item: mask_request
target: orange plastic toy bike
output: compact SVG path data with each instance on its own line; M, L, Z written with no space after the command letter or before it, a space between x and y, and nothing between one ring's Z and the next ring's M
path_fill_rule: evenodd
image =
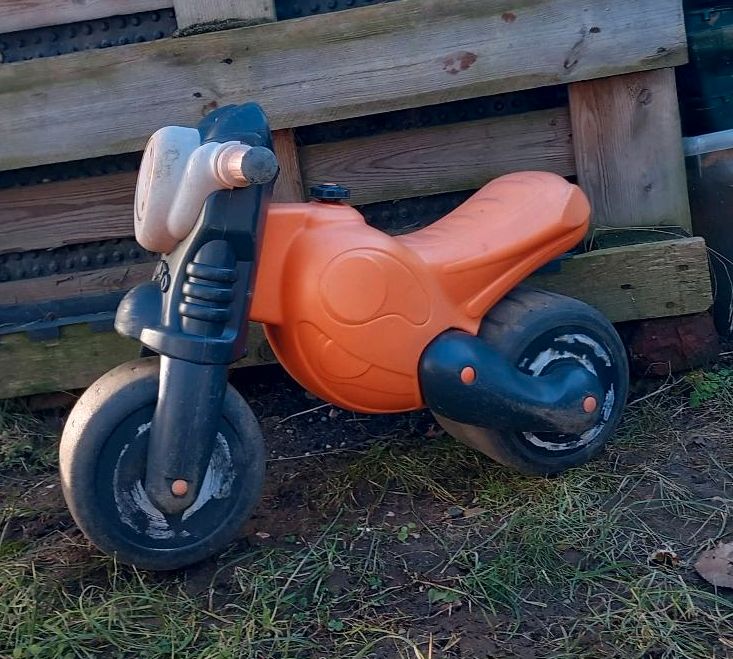
M264 475L264 452L261 431L247 403L227 382L228 365L245 355L248 320L260 321L280 362L299 383L325 400L346 409L374 413L399 412L428 407L451 436L526 474L554 474L591 459L614 432L624 407L629 382L625 350L611 324L594 309L576 300L518 286L527 276L575 246L586 234L590 209L581 189L552 174L529 172L510 175L491 182L446 217L413 234L391 237L367 225L361 214L344 203L349 192L337 185L316 186L311 203L270 204L271 191L278 170L266 117L256 104L222 108L208 115L196 129L171 127L158 131L148 143L139 175L135 204L135 234L143 247L163 254L153 281L131 290L118 308L116 330L140 341L151 356L123 365L101 377L80 399L66 425L61 446L62 485L69 508L81 529L98 547L140 567L170 570L210 556L233 539L259 498Z

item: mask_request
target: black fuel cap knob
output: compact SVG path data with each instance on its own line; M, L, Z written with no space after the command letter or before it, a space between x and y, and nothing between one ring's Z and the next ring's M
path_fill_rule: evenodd
M310 197L315 200L322 201L336 201L345 200L350 198L350 190L347 188L338 184L330 183L325 183L310 187Z

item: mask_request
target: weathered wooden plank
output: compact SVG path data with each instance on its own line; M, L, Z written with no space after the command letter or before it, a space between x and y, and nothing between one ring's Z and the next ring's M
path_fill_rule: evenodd
M56 248L64 245L131 236L133 232L133 202L137 173L131 172L0 190L0 253Z
M303 147L300 153L306 186L322 182L338 182L352 189L351 203L359 204L460 190L474 189L503 174L527 169L551 171L567 177L576 173L567 107L506 117L494 118L446 126L439 126Z
M613 322L686 315L706 311L713 304L712 291L706 246L703 238L690 238L610 248L577 256L564 263L561 273L533 276L529 283L540 288L576 297L598 308Z
M0 33L10 32L28 29L96 19L117 15L168 8L172 6L172 0L108 0L3 0L0 4Z
M615 322L698 313L707 310L713 302L705 243L701 238L693 238L611 248L582 255L565 262L561 273L534 276L527 281L531 285L577 297L595 306ZM138 345L111 334L93 334L85 327L62 327L62 339L49 343L31 342L23 335L0 336L0 372L5 375L0 381L0 398L84 387L108 369L137 355ZM257 325L251 327L250 355L248 363L264 363L273 359Z
M225 20L251 21L266 20L275 20L274 0L172 0L174 5L178 27L182 29L195 25Z
M249 99L261 102L276 129L454 100L682 64L687 56L683 15L680 0L615 0L612 4L591 0L477 0L404 0L301 19L38 60L0 66L0 131L3 135L0 170L138 150L153 131L167 124L191 125L214 107Z
M691 231L691 222L674 69L661 69L598 80L581 82L570 85L570 105L579 183L590 197L593 208L593 224L597 227L679 226Z
M95 332L85 325L72 325L61 328L61 334L57 340L45 342L32 341L24 334L0 336L0 372L4 374L0 382L0 399L57 391L66 391L86 387L108 370L124 362L139 357L140 343L121 337L113 332ZM248 343L250 355L236 365L242 366L272 362L273 357L259 324L251 323Z
M70 273L63 273L50 276L0 283L0 305L27 304L37 302L128 290L137 284L150 279L157 263L141 263L89 271Z
M502 174L523 169L549 170L568 177L575 172L567 107L550 110L452 125L406 131L301 148L299 157L292 130L274 131L274 145L282 170L275 187L274 200L282 202L302 201L305 195L299 164L301 160L306 184L336 181L352 188L352 203L358 204L475 188ZM53 248L69 244L131 236L133 232L133 204L136 173L125 173L63 182L0 190L0 253Z

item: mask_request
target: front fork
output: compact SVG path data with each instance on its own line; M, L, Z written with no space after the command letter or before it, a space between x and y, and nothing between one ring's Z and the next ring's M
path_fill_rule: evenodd
M201 365L161 355L159 393L149 435L145 489L154 505L169 514L181 513L193 504L202 486L220 424L228 377L228 365Z
M277 169L267 120L261 109L253 103L242 106L223 108L208 115L199 126L202 143L238 141L251 147L265 147L248 153L257 157L242 162L242 175L249 183L244 187L218 191L207 197L194 228L171 252L162 258L153 281L137 286L126 295L118 309L115 326L120 334L140 340L146 350L161 355L159 393L149 433L144 488L151 502L165 514L179 514L191 506L206 485L206 474L221 422L230 364L245 356L250 303L265 220Z

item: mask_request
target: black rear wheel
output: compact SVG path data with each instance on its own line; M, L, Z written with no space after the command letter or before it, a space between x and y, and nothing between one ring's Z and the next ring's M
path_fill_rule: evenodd
M259 499L263 482L265 465L263 440L258 423L244 399L230 386L227 391L210 461L197 498L182 514L168 515L157 509L145 493L144 482L149 431L158 394L158 358L147 358L124 364L103 376L85 392L73 410L65 427L60 446L60 467L63 492L72 515L82 531L99 548L125 562L147 569L166 570L180 568L215 554L235 538Z
M601 417L597 425L581 435L554 433L515 432L462 424L437 415L436 419L449 434L482 452L498 462L527 475L553 475L585 463L598 454L617 428L624 410L628 389L628 364L625 349L612 324L594 308L577 300L556 294L520 287L509 294L486 315L478 333L489 345L500 352L525 373L541 376L564 364L579 364L597 376L604 391Z

